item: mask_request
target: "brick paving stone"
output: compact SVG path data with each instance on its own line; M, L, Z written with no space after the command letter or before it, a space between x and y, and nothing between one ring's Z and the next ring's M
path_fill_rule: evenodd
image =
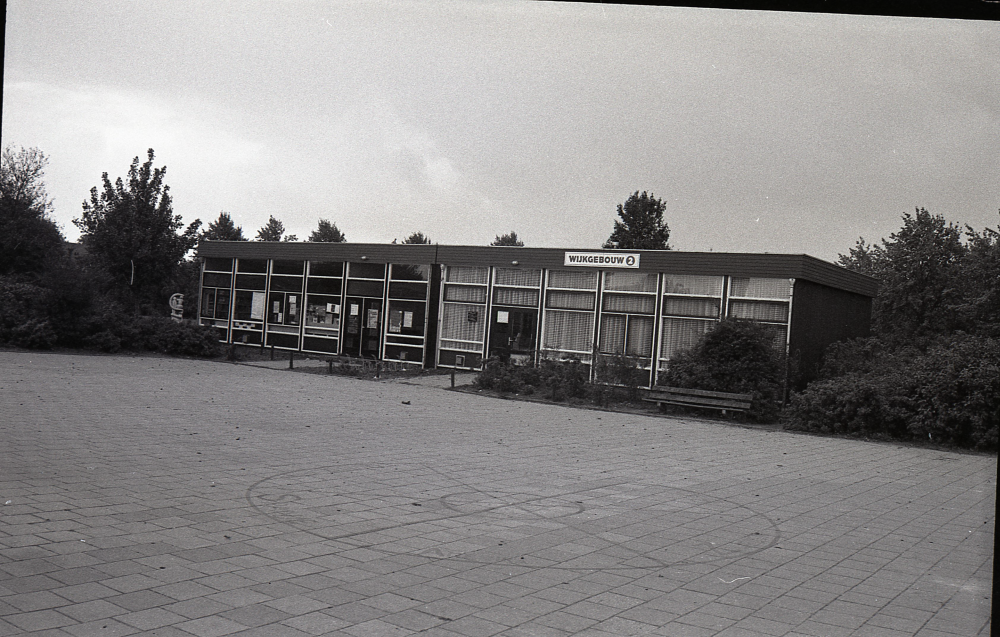
M101 634L295 636L335 633L353 635L571 635L887 635L990 635L997 457L793 434L714 421L582 410L447 391L448 375L410 382L372 381L289 371L283 368L153 357L0 351L0 502L0 569L0 634L71 635Z

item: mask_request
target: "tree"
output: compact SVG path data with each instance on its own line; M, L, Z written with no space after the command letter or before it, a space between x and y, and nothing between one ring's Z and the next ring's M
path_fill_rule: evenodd
M651 194L635 192L624 203L618 205L617 212L620 219L615 221L613 231L603 248L665 250L671 249L668 242L670 232L668 226L663 220L665 205Z
M494 241L489 245L494 246L504 246L523 247L525 243L518 238L516 232L512 231L506 234L496 236Z
M196 219L184 229L180 215L174 215L168 186L163 183L166 167L153 169L154 151L149 148L146 162L140 166L138 156L133 159L128 174L127 184L119 177L113 185L106 172L102 174L103 190L92 188L89 202L84 201L82 216L72 221L81 230L81 239L94 263L108 275L111 288L121 301L133 305L138 315L142 304L165 308L169 290L165 288L176 272L180 262L196 243L201 221Z
M966 290L966 296L973 319L977 326L977 332L990 336L1000 337L1000 261L1000 223L996 230L987 228L980 234L966 225L968 255L964 259L961 278Z
M243 235L242 227L235 225L229 213L222 211L216 221L210 223L207 229L201 233L201 239L207 240L226 241L248 241Z
M57 225L48 217L53 207L42 180L49 159L37 148L15 150L11 145L3 150L0 165L0 275L15 274L40 273L63 253L64 238Z
M923 208L917 208L914 214L903 214L903 227L879 245L867 245L862 237L848 255L840 255L838 263L850 269L870 275L880 280L879 291L873 303L873 327L877 334L902 340L927 337L937 334L948 334L958 329L970 329L972 317L965 298L970 292L962 272L968 250L962 241L962 230L939 215L933 215ZM972 282L980 287L983 282Z
M346 236L337 228L336 224L324 219L320 219L318 223L318 229L312 232L308 240L311 242L333 242L335 243L346 242Z
M419 231L416 231L402 241L403 244L430 244L432 243L430 238Z
M271 215L267 223L259 229L256 238L257 241L270 241L274 242L283 241L296 241L297 237L293 235L284 236L285 230L283 223Z

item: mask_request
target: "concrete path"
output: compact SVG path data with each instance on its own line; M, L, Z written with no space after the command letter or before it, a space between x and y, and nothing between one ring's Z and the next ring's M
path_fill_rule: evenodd
M224 363L158 358L0 352L0 635L306 636L311 635L557 636L562 635L967 636L990 635L997 457L808 436L691 420L612 413L493 399L414 383L381 382Z

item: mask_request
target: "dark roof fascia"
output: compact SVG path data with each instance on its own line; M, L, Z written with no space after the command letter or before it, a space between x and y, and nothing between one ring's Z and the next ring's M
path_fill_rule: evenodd
M435 263L453 265L559 269L564 268L564 252L617 253L640 254L640 271L664 272L681 275L736 276L770 278L796 278L872 297L876 295L878 283L875 279L805 254L686 252L670 250L622 250L559 248L531 248L527 247L337 243L205 241L198 245L197 256L228 258L232 257L301 260L357 261L362 260L379 263L428 264Z
M385 244L363 243L228 241L201 241L197 249L197 255L201 257L327 261L365 261L377 263L418 264L430 264L437 263L437 246L426 244Z

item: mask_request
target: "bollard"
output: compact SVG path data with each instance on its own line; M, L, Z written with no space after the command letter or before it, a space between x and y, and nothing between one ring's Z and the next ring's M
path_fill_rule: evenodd
M456 376L455 369L453 368L451 371L451 388L455 388Z
M270 358L272 361L275 360L275 347L273 343L272 343L270 347Z
M289 354L289 369L294 369L294 351L290 351Z
M330 359L327 361L328 365L328 372L329 374L333 374L333 359Z
M375 367L375 377L376 379L380 378L381 365L380 362L376 362Z

